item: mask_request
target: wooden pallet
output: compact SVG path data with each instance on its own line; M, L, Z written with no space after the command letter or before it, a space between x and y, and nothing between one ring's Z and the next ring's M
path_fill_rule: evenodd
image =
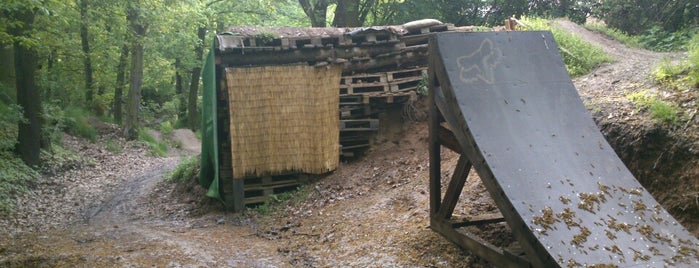
M372 93L377 94L375 93L389 92L390 88L388 84L384 83L369 83L367 84L341 85L340 86L340 96L357 95L363 95Z
M339 111L340 115L340 119L355 119L360 118L369 114L371 110L370 106L366 104L361 104L363 105L345 105L340 107Z
M378 130L379 126L379 119L352 119L348 120L340 120L340 132L349 131L374 131Z
M371 45L376 44L395 43L400 42L397 35L388 31L366 31L368 32L364 32L354 35L345 35L346 40L350 42L345 45Z
M281 46L285 48L293 49L306 48L312 48L333 47L337 47L341 45L344 39L337 37L290 37L286 38L281 38Z
M411 30L406 34L407 36L412 35L426 34L440 32L449 31L454 29L454 25L452 24L442 24L438 25L435 25Z
M245 179L244 185L245 205L251 205L265 203L274 195L295 190L305 182L305 176L301 175L288 175L284 176L267 176L259 178L251 178Z
M387 72L386 73L387 78L385 79L389 82L397 82L404 79L415 80L413 79L421 80L424 74L426 74L427 68L416 68L414 69L410 69L402 70Z
M404 79L399 82L393 83L390 88L390 92L399 92L414 91L417 89L421 82L422 78L412 78L410 79Z
M365 104L363 101L364 97L361 95L351 95L349 96L340 96L340 98L339 102L340 106L349 105L360 105Z
M393 92L378 94L372 94L364 96L373 104L376 103L384 103L388 104L395 103L399 103L417 99L417 93L414 91L405 91L401 92Z
M346 76L342 76L340 82L341 85L345 85L349 86L366 84L371 83L387 83L387 76L383 73L371 73L369 74L362 74Z

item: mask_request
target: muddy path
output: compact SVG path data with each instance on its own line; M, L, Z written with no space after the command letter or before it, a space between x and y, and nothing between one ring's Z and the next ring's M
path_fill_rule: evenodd
M2 219L4 228L0 236L0 267L143 267L147 266L164 267L198 266L207 267L280 267L285 265L277 256L273 245L267 240L259 239L238 215L221 213L210 207L200 192L186 192L198 186L192 184L183 186L164 182L165 178L183 158L195 155L198 141L191 135L180 133L183 150L171 150L168 157L161 158L150 156L141 145L118 141L125 149L119 153L109 153L105 148L105 140L113 138L108 136L94 144L66 136L66 146L85 157L94 157L100 161L57 174L43 177L32 193L20 198L17 214ZM197 218L191 214L207 214Z

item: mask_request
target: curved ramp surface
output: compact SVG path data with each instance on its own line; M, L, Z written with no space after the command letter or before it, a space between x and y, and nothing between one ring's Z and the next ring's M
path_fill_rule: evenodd
M441 111L466 155L472 162L533 265L547 267L561 266L566 267L699 267L698 240L678 223L638 182L610 147L586 110L566 70L551 32L493 32L489 33L438 33L431 41L432 66L443 95Z

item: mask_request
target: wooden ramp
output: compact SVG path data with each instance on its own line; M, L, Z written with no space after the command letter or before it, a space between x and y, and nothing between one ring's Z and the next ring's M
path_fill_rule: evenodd
M565 69L551 32L490 32L486 33L439 33L430 38L430 187L431 227L450 240L501 267L699 267L698 240L678 223L639 183L621 161L599 131L583 104ZM471 166L475 169L500 210L502 217L485 217L467 222L454 222L451 217ZM505 220L518 242L517 250L496 247L465 231L462 226L494 223ZM462 154L443 197L441 188L440 151L441 145Z

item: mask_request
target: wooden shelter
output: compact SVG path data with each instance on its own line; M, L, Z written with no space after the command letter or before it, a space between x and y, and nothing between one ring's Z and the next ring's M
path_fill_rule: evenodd
M403 25L359 28L310 28L238 26L216 36L207 65L210 74L205 76L204 128L214 128L203 138L202 171L199 182L210 190L208 196L221 198L234 211L240 211L246 204L264 202L268 196L297 186L305 174L322 174L336 169L340 156L350 157L370 146L371 135L379 129L379 114L394 104L415 100L417 87L425 81L428 51L428 37L432 32L455 31L471 31L471 27L459 28L433 20L422 20Z

